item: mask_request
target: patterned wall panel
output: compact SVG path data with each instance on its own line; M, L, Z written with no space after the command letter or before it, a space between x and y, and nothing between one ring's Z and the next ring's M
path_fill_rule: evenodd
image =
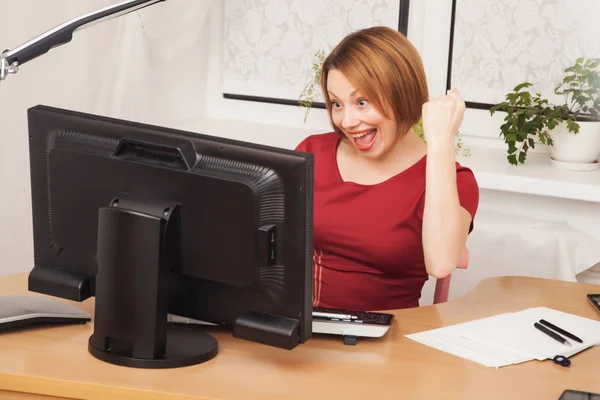
M344 36L353 31L370 26L383 25L398 29L401 11L406 10L402 4L408 5L408 1L372 0L226 0L224 23L222 92L232 97L245 96L296 101L302 90L312 75L312 64L316 61L315 54L318 50L330 51ZM314 101L323 101L319 93ZM405 14L404 29L408 20Z
M448 88L458 85L465 100L473 102L472 106L483 108L504 100L504 95L521 82L528 81L536 85L533 89L546 96L553 95L553 90L562 79L564 69L573 64L578 57L594 58L600 56L600 1L596 0L454 0L453 30Z

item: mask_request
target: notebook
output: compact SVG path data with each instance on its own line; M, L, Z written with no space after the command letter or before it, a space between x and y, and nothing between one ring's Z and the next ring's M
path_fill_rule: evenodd
M542 360L551 359L558 355L569 357L592 346L600 343L600 321L590 319L544 307L536 307L512 313L506 313L454 325L413 334L405 335L409 339L486 366L496 368L532 360ZM567 339L572 344L572 348L556 341L538 330L533 325L541 319L544 319L579 337L583 343Z

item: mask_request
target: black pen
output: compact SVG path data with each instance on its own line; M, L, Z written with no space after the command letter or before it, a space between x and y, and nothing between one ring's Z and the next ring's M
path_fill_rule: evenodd
M546 326L563 335L579 343L583 343L583 341L578 337L562 329L543 319L542 318L539 322L539 323Z
M534 326L534 327L552 338L562 344L572 347L572 346L566 339L554 332L540 324L536 322L535 321Z

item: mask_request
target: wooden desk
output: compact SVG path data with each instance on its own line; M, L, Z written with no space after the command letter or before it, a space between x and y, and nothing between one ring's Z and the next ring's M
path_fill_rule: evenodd
M0 389L12 391L85 399L282 399L286 398L309 399L325 398L420 399L440 398L449 399L508 399L517 398L556 399L567 388L600 393L600 347L593 347L573 357L571 367L565 368L548 361L534 361L493 370L406 339L403 335L501 313L537 306L545 306L594 319L600 319L600 315L586 302L585 293L600 292L600 286L522 277L502 277L483 281L475 291L462 298L438 305L397 311L395 324L383 339L359 339L357 346L344 346L339 337L315 337L290 352L233 338L229 332L214 331L220 347L217 357L203 364L178 369L156 370L132 369L105 363L94 358L87 352L87 342L94 324L43 328L0 334ZM26 294L26 274L0 278L0 294ZM93 312L93 298L78 305Z

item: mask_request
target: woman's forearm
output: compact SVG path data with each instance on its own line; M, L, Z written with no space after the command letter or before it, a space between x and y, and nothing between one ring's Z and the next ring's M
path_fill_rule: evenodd
M461 258L468 233L470 218L469 213L461 207L458 196L454 150L453 143L436 146L428 146L428 151L426 167L426 188L422 230L422 237L425 261L428 274L436 278L442 278L452 273Z
M443 278L450 274L456 267L462 255L471 220L471 214L461 207L458 195L457 184L456 163L454 155L454 140L463 119L465 108L465 104L459 94L458 89L454 88L448 94L430 100L423 105L423 130L427 145L426 188L422 232L422 238L426 268L430 275L437 278Z

